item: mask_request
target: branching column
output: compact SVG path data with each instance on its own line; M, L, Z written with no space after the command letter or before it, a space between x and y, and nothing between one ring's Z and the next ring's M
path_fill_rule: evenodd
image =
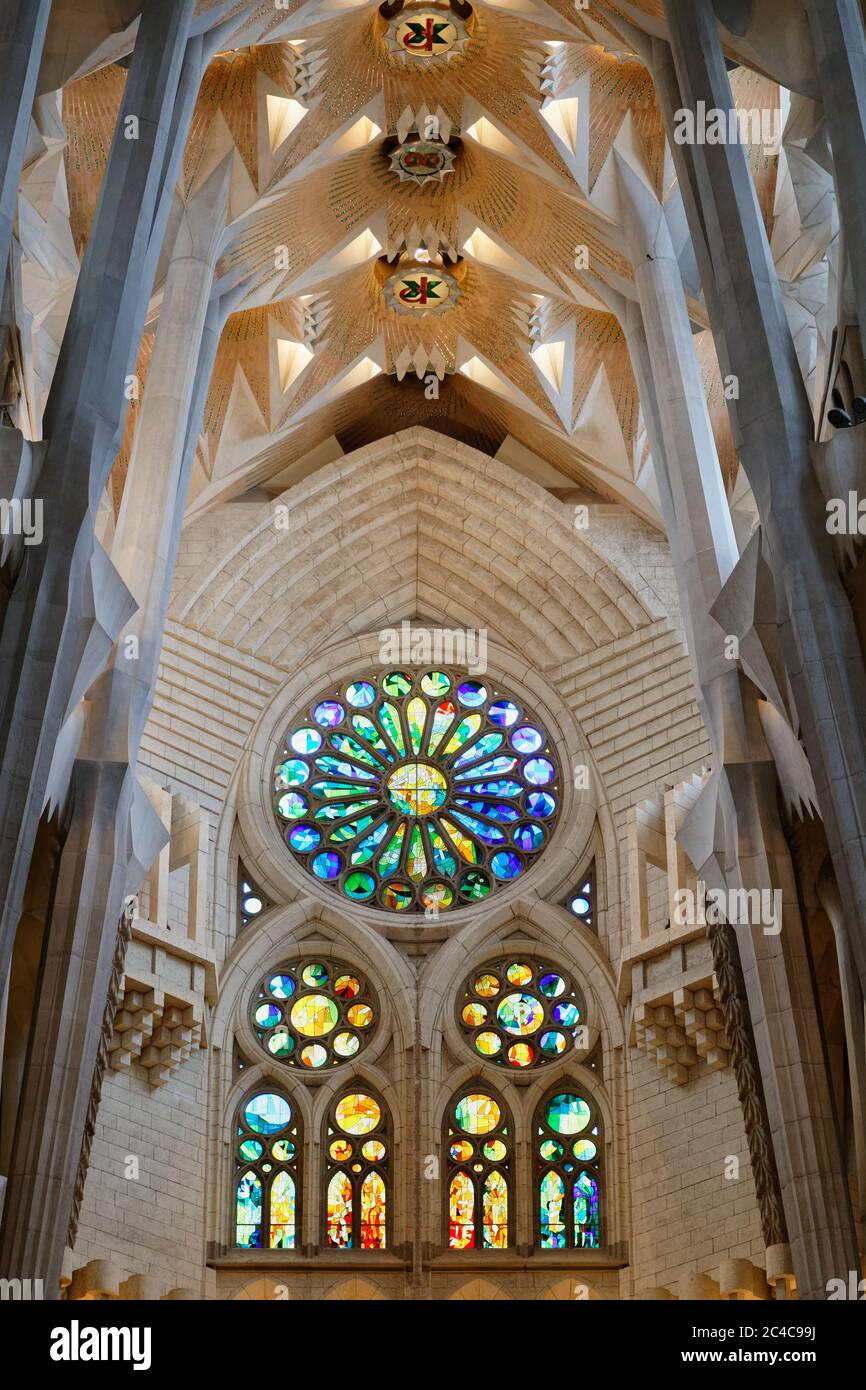
M135 764L156 685L163 627L204 393L210 378L212 333L203 344L216 266L224 235L231 169L226 160L184 208L165 285L160 318L113 551L117 567L139 606L116 648L113 664L95 684L87 700L85 733L74 770L72 823L60 861L56 896L34 1017L20 1113L27 1117L19 1127L8 1181L6 1215L0 1238L0 1269L43 1280L49 1290L57 1287L74 1191L81 1186L80 1160L94 1076L97 1080L103 1005L115 965L117 924L129 884L136 817L148 803L135 800Z
M44 501L44 539L19 570L4 618L0 646L0 984L5 979L57 735L70 710L92 626L87 603L87 578L93 551L96 510L120 441L127 403L126 380L133 371L187 125L193 109L200 73L190 73L188 35L195 0L150 0L143 15L94 224L85 255L45 415L46 450L36 492Z
M673 67L666 43L653 42L653 67L675 159L722 370L738 379L739 400L729 402L735 442L757 503L775 584L778 620L789 677L842 896L849 906L849 929L861 979L866 982L866 674L851 607L836 570L823 499L811 466L812 420L744 147L739 142L677 144L675 114L679 109L732 111L734 104L711 0L665 0L672 37Z
M866 188L862 177L866 162L866 36L860 0L807 0L807 9L817 64L822 98L829 129L838 198L845 238L846 254L850 264L857 302L861 338L866 352ZM855 383L859 392L866 392L866 382Z
M652 190L624 160L617 159L621 222L641 308L625 303L618 309L637 361L653 455L701 703L715 755L716 773L703 795L714 798L713 820L721 824L723 842L699 868L705 880L732 888L781 890L783 905L782 932L765 934L760 924L742 924L736 930L763 1089L746 1115L765 1114L775 1163L757 1176L766 1231L779 1243L777 1208L782 1205L802 1296L825 1297L827 1279L846 1275L856 1254L843 1159L839 1145L790 854L779 818L777 774L761 728L755 687L725 654L724 633L710 611L738 555L685 303L679 268L663 211ZM766 1150L767 1141L750 1146L758 1153Z
M51 4L51 0L3 0L0 10L0 281L5 274L10 248L22 166Z

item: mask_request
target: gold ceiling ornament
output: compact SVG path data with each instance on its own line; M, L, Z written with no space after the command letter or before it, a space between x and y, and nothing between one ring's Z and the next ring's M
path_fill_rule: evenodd
M418 138L402 142L390 154L390 171L398 176L400 182L412 182L420 187L433 182L441 182L445 176L454 170L455 153L442 141Z
M400 266L399 270L388 278L383 287L383 296L389 308L401 315L412 315L420 317L431 314L438 314L454 307L461 293L457 279L438 265L427 261L412 261Z
M384 36L389 53L397 61L424 69L450 61L454 56L462 54L470 35L465 21L446 4L428 4L404 6L388 21Z

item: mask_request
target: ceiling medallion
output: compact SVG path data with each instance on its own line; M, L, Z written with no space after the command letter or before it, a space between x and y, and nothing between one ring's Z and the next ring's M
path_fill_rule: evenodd
M427 264L409 264L388 279L384 285L383 292L387 305L397 313L421 316L433 313L439 313L454 306L460 294L460 288L454 277L438 267Z
M398 175L400 182L411 181L419 186L434 181L441 181L446 174L453 172L455 155L443 142L420 139L414 139L401 144L391 152L390 171Z
M441 61L447 62L456 54L462 52L469 37L464 22L454 14L432 8L423 8L396 16L389 25L387 33L388 50L403 62L412 62L428 65Z

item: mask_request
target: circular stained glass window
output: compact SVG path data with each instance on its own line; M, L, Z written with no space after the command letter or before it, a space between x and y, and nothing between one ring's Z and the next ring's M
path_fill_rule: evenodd
M518 1070L541 1066L587 1044L585 1033L586 1012L583 998L568 973L556 967L531 958L510 957L475 971L467 981L457 1004L458 1022L474 1052L485 1060Z
M378 1017L378 1004L366 979L352 968L341 963L304 960L272 970L260 983L251 1002L251 1022L260 1045L269 1055L290 1066L313 1071L335 1066L356 1056L372 1037Z
M529 709L494 686L453 670L391 670L355 678L323 694L299 715L289 730L273 776L274 809L282 835L299 864L319 882L344 898L388 912L432 914L480 902L524 875L549 844L560 808L560 777L557 759L547 733Z

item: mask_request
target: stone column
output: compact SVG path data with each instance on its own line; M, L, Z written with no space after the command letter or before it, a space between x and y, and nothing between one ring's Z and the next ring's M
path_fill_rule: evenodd
M93 548L96 509L118 447L126 411L125 380L134 369L154 271L170 205L187 124L173 123L195 0L150 0L143 15L99 202L45 414L46 451L34 492L44 500L44 543L28 552L28 563L18 571L0 634L0 982L5 978L56 739L85 664L92 620L88 620L87 579ZM136 118L138 139L126 139L127 118ZM184 110L191 119L195 89Z
M201 345L226 223L231 167L226 160L183 210L165 285L158 328L113 549L117 568L140 606L115 648L114 663L89 691L85 731L73 775L75 794L70 831L60 861L57 898L31 1031L31 1049L23 1082L21 1113L29 1117L17 1134L8 1181L7 1219L0 1232L0 1269L39 1269L48 1289L56 1287L74 1195L83 1189L88 1112L94 1112L102 1080L103 1009L112 976L117 974L117 925L130 879L136 801L134 768L156 683L164 622L198 426L212 366L210 334L202 361Z
M62 854L52 915L47 927L20 1101L0 1237L0 1269L5 1277L41 1278L48 1296L58 1296L60 1274L84 1130L114 944L111 937L107 971L102 956L102 921L95 927L89 907L92 898L122 898L125 870L114 853L115 828L128 815L133 789L125 766L78 761L73 769L72 790L75 812Z
M862 982L866 982L866 672L851 609L836 570L823 499L811 466L809 447L814 434L810 407L793 345L745 151L741 144L677 144L675 113L683 107L696 113L698 101L728 113L734 105L711 0L664 0L672 36L671 49L661 40L652 40L652 64L671 142L723 373L737 377L740 400L729 402L735 442L757 503L775 586L777 617L788 674L842 896L849 905L848 924Z
M704 879L732 889L779 889L783 896L782 932L764 933L759 922L735 927L763 1089L757 1095L740 1086L751 1151L762 1163L755 1176L767 1244L790 1240L803 1296L825 1297L826 1281L849 1270L854 1246L843 1159L839 1145L792 866L778 811L778 781L762 730L755 687L725 654L723 630L711 612L722 586L739 559L690 328L678 264L663 211L653 191L633 167L617 157L623 246L633 266L646 352L638 341L642 397L698 689L713 747L716 775L703 796L712 799L713 821L721 823L721 844L711 837L705 862L695 862ZM776 1162L765 1162L766 1140L754 1134L756 1116L767 1126ZM635 337L634 314L622 306L627 336ZM782 1206L788 1230L778 1225ZM746 1070L740 1066L737 1083L744 1082Z
M830 873L820 876L817 886L818 898L832 925L836 945L845 1030L860 1210L861 1232L861 1254L866 1246L866 1015L863 995L851 955L850 946L845 929L845 912L834 877Z
M862 11L858 0L807 0L806 7L813 40L821 91L831 142L837 195L857 303L861 340L866 352L866 191L863 180L863 170L866 163L866 36ZM855 383L859 392L866 391L866 382Z
M15 218L22 165L52 0L5 0L0 9L0 276L5 276Z

